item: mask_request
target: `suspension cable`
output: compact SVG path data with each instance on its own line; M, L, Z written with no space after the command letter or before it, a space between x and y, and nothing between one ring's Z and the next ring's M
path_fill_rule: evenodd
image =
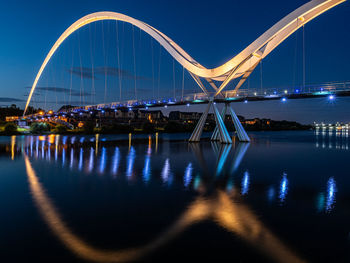
M134 72L134 88L135 98L133 99L137 100L137 92L136 75L136 61L135 48L135 44L134 29L134 25L132 25L132 34L133 50L133 56Z
M182 88L181 99L183 102L184 92L184 67L181 68L183 68L182 75Z
M305 25L303 25L303 89L305 92L306 74L306 67L305 63L306 65L305 56Z
M153 39L154 38L150 37L151 48L152 64L152 89L153 99L155 96L155 85L154 81L155 83L154 78L154 56L153 43Z
M82 105L82 102L84 103L83 99L82 101L83 92L83 72L81 56L80 43L80 33L78 30L78 49L80 65L80 105Z
M119 45L119 40L118 25L118 21L116 21L116 33L117 49L117 56L118 68L118 72L119 88L119 101L121 101L122 96L121 79L121 71L120 62Z
M173 91L174 95L173 93L174 97L174 101L176 98L176 90L175 75L175 61L173 57Z
M262 95L263 91L263 71L262 67L263 69L262 61L261 59L260 64L260 91Z
M104 86L104 103L106 103L107 91L107 77L106 58L105 50L104 35L104 28L103 21L101 21L102 23L102 45L104 61L104 68L103 66L104 70L105 79Z
M72 81L74 66L74 45L72 45L72 60L71 64L70 79L70 85L69 100L69 105L73 104L71 103L72 99L72 85L73 79Z
M93 94L95 94L95 90L94 79L95 79L94 72L94 64L92 48L92 38L91 27L89 24L89 30L90 48L90 52L91 70L91 82L92 80L91 87L91 92L90 96L91 104L94 104L94 99Z
M161 58L162 48L160 44L159 45L159 60L158 67L159 65L158 71L158 101L160 97L159 96L160 96L159 91L160 93L160 80L161 64Z

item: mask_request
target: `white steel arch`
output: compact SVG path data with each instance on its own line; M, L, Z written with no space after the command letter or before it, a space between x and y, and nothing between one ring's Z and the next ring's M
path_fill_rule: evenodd
M237 55L222 65L211 69L206 68L195 60L171 39L161 32L149 25L141 21L119 13L113 12L98 12L87 15L78 20L65 30L49 51L37 74L28 97L24 112L24 116L39 80L46 66L53 55L65 39L77 30L86 25L97 21L108 20L113 20L127 22L141 29L159 42L176 61L188 70L205 93L207 92L198 77L205 78L215 90L216 97L227 85L231 80L244 76L236 88L236 90L242 85L245 80L255 68L257 64L290 35L317 16L346 0L312 0L297 9L282 19L241 52ZM223 81L221 86L217 89L211 80Z

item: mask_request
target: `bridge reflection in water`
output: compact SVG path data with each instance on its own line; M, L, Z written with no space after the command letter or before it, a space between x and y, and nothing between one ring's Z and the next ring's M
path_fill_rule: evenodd
M156 250L170 241L194 224L200 223L205 220L211 220L228 231L238 236L254 247L273 259L279 262L304 262L295 253L281 242L259 219L242 201L238 192L231 188L231 191L216 190L212 195L203 197L206 192L206 184L201 182L200 189L200 194L168 228L156 238L152 240L145 245L140 247L118 250L107 250L96 248L78 236L68 227L48 196L40 182L32 166L27 153L24 153L27 174L30 188L33 199L42 217L57 238L69 249L80 257L88 260L102 262L119 262L132 261L140 258L151 252ZM237 160L241 160L249 145L246 144L242 147L237 147L238 152L235 153L236 158L233 162L233 170L237 169L238 165ZM187 188L192 177L192 163L188 163L185 172L184 183ZM169 179L170 174L169 159L166 159L162 172L162 177L165 182ZM147 150L143 177L147 181L150 175L149 164L147 160L150 156L151 151ZM131 147L128 157L127 173L132 173L132 168L135 152ZM217 166L223 165L221 159L227 157L226 148L219 151ZM116 147L112 169L112 172L116 170L116 166L119 161L119 149ZM249 176L246 172L242 184L246 186ZM194 151L201 156L201 152L198 148ZM99 164L104 163L103 153ZM93 156L93 150L90 150L90 157ZM222 148L226 145L220 145Z
M145 140L146 145L141 156L137 144L129 146L117 143L110 145L107 139L97 136L73 137L49 135L43 136L11 137L10 144L6 145L6 151L15 162L19 153L24 156L29 184L33 199L41 215L52 231L72 252L85 259L103 262L109 262L132 261L158 249L186 230L190 226L197 223L210 220L245 240L253 246L275 260L281 262L297 262L303 261L296 255L275 236L269 230L243 201L250 192L254 192L254 186L250 172L245 169L241 177L237 172L242 160L249 147L250 143L239 143L233 146L216 143L200 144L186 144L190 152L195 158L195 162L191 159L187 159L183 166L183 176L180 181L184 188L193 188L198 194L197 198L189 205L167 230L143 246L124 250L107 250L96 248L78 236L68 227L50 199L40 182L32 166L30 158L41 160L61 165L65 168L88 174L107 174L114 178L123 174L128 179L138 180L139 178L146 184L158 177L164 184L169 185L173 184L176 173L172 171L171 162L168 156L162 163L156 162L161 171L152 170L152 159L162 152L157 149L165 144L152 144L152 136ZM318 192L316 210L328 213L333 210L336 202L337 186L335 179L331 176L326 183L325 191ZM290 186L288 175L283 173L279 182L267 188L267 200L270 202L277 198L280 205L285 205ZM203 149L206 145L211 147L216 156L216 167L210 167L204 155ZM142 160L143 168L141 173L135 167L137 154ZM213 181L225 178L225 185L213 188ZM332 135L315 134L316 140ZM237 175L241 178L240 186L233 179ZM340 143L348 143L346 133ZM345 147L335 147L334 150L341 150ZM195 170L198 168L195 163L199 164L200 171ZM124 160L126 165L122 166Z

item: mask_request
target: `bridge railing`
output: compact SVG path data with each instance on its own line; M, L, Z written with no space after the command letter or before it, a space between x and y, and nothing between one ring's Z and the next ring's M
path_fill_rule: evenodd
M223 91L220 96L216 97L219 99L231 99L237 98L242 99L246 98L248 99L253 97L262 98L271 98L295 95L322 95L333 94L342 91L350 91L350 81L346 82L332 82L320 84L315 84L303 86L297 86L282 88L267 88L263 89L259 88L239 89L238 91L231 90ZM178 105L190 103L199 103L208 101L215 92L207 94L205 93L192 93L181 96L172 97L159 99L131 100L93 105L82 106L73 108L69 111L78 111L83 110L87 111L92 110L101 110L106 108L113 109L124 107L141 107L146 108L149 106L158 106L175 104Z

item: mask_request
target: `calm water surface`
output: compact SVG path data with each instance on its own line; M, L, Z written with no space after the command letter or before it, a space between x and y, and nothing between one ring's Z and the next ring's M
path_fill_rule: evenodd
M350 139L347 132L309 132L259 132L250 134L253 141L249 144L236 142L231 146L205 141L199 144L189 144L184 140L189 134L161 135L158 141L153 135L134 136L130 145L127 136L24 136L0 137L0 262L156 262L204 261L227 262L350 262L350 177L349 173Z

